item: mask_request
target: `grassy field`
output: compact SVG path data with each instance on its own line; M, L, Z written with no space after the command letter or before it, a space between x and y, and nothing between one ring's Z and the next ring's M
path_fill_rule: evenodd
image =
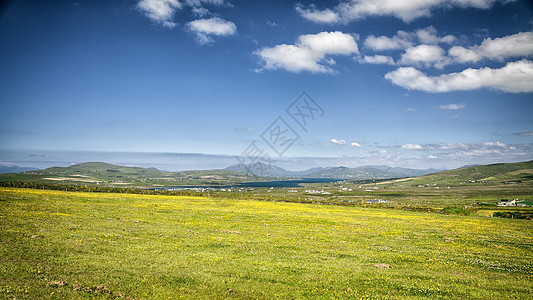
M5 299L113 299L121 296L143 299L337 299L517 299L528 299L533 292L533 224L528 220L489 218L414 212L397 210L215 198L71 192L26 189L0 188L0 298Z

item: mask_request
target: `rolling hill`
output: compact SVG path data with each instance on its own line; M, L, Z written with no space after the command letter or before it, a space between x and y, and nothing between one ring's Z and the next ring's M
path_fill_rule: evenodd
M174 172L167 172L152 168L148 168L119 166L101 162L88 162L65 167L53 167L42 170L28 171L16 174L10 173L4 174L0 174L0 181L28 181L42 183L61 183L91 185L103 185L141 187L150 187L184 185L223 185L260 180L267 180L269 179L248 174L225 170L209 170Z
M405 184L410 184L421 185L428 184L455 185L468 183L469 184L505 183L511 184L520 183L533 182L533 161L527 161L529 162L509 163L502 163L487 165L479 165L461 168L418 177L405 181L404 179Z

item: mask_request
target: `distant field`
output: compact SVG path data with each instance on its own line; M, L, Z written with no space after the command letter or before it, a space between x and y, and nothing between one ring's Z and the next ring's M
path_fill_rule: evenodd
M0 297L4 299L112 299L120 295L143 299L337 299L499 299L508 298L529 299L533 291L533 227L531 221L411 212L398 210L257 201L218 198L71 192L6 188L0 188Z
M362 184L350 181L331 183L309 184L296 188L272 189L258 189L248 193L250 197L278 199L295 202L302 201L333 204L360 206L372 206L401 208L426 208L437 211L449 208L463 208L468 207L473 213L477 210L491 208L480 204L496 205L502 199L508 199L533 200L533 181L511 184L493 182L489 183L470 183L466 182L454 183L441 182L437 183L420 176L420 179L413 179ZM379 204L367 204L367 201L372 199L382 199L389 202ZM424 184L418 184L419 180L424 180ZM529 207L529 211L533 212L533 208ZM317 190L321 193L311 193ZM235 197L240 194L234 193Z

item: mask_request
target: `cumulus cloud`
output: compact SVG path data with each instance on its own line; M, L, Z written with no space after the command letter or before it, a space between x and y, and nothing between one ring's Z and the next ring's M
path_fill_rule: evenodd
M400 146L402 147L400 148L404 149L415 150L419 150L423 148L421 145L417 144L405 144Z
M191 10L191 11L195 16L200 17L204 17L209 15L210 13L211 12L207 9L203 7L193 7Z
M345 156L333 158L294 158L289 161L295 166L301 166L304 160L308 165L310 160L315 166L326 165L343 165L347 166L382 165L399 166L411 168L434 168L445 169L458 168L462 166L474 164L492 164L496 162L515 162L533 160L533 143L512 144L508 144L504 147L494 146L488 146L483 143L467 144L457 143L459 144L421 144L423 149L410 151L406 150L399 152L390 150L401 148L398 146L389 146L390 149L377 149L369 152L370 155ZM448 146L448 149L441 149L440 146Z
M438 153L438 157L445 160L448 159L460 160L463 158L477 158L487 162L487 163L497 161L503 159L509 159L522 161L524 160L531 159L527 156L531 156L533 144L516 144L508 145L499 141L494 142L488 142L472 144L465 144L461 143L457 144L435 145L424 145L424 148L432 149L445 150Z
M529 92L533 92L533 62L525 59L519 61L507 63L503 68L492 68L486 67L478 69L474 69L470 68L460 72L445 74L438 76L429 76L412 67L403 67L386 74L385 78L389 80L394 84L410 90L419 90L434 93L456 91L474 90L482 88L489 88L511 93Z
M369 35L365 40L364 46L375 51L397 50L401 50L413 47L416 42L427 45L446 44L454 43L457 39L454 35L449 35L442 37L438 36L437 30L432 26L419 29L413 32L408 32L400 30L393 37Z
M506 147L506 145L505 144L498 141L496 142L485 142L484 145L490 147Z
M496 39L487 38L479 45L467 48L460 46L452 47L448 52L449 56L453 58L456 62L462 63L469 62L477 62L483 59L489 59L501 61L507 58L514 57L528 57L533 56L533 32L522 32Z
M300 4L296 4L296 10L300 15L309 20L318 23L335 23L339 22L339 18L338 14L333 11L329 9L317 10L315 5L311 4L308 8L304 8L304 6Z
M209 10L203 7L203 5L223 6L222 5L230 6L231 4L225 2L225 0L141 0L137 2L137 8L145 14L151 20L163 26L171 28L177 26L173 19L175 12L185 7L190 7L193 15L200 17L204 17L210 14Z
M491 8L495 2L501 2L506 3L516 1L514 0L431 0L403 1L387 0L346 0L332 8L318 9L312 4L305 9L301 4L296 7L298 13L303 17L313 22L330 24L339 23L346 23L351 21L363 19L370 16L392 16L400 19L405 22L409 22L422 17L430 17L433 10L453 7L486 9Z
M345 145L346 143L346 141L344 140L331 139L330 142L334 144L341 145Z
M460 104L453 104L441 105L440 104L439 109L444 110L458 110L466 107L466 104L462 103Z
M236 25L232 22L216 17L208 19L201 19L192 21L187 23L187 27L192 31L196 33L198 43L203 44L209 44L214 42L213 36L228 36L236 34L237 29Z
M398 31L397 34L392 37L382 36L376 36L372 35L368 36L364 42L365 47L376 51L393 50L405 49L410 47L413 45L412 38L412 34L404 31Z
M484 150L493 150L502 148L511 149L511 150L516 149L516 145L508 145L499 141L488 141L488 142L468 144L466 143L451 143L447 144L443 143L439 144L408 144L389 146L390 148L394 148L413 149L418 150L423 149L429 151L433 151L437 150L443 153L442 151L461 151Z
M357 44L353 36L337 31L333 32L323 32L316 34L309 34L300 36L295 45L283 44L270 48L264 48L255 52L262 60L264 64L264 68L269 70L280 69L284 69L291 72L298 73L302 71L309 71L315 73L335 73L332 69L323 64L334 64L334 62L330 57L326 58L327 56L336 55L347 55L359 53Z
M376 64L386 64L393 65L395 64L393 58L389 56L377 55L373 55L375 56L365 56L361 59L359 59L359 62L363 63Z
M427 45L423 44L415 47L408 48L401 56L399 63L405 65L411 65L427 67L434 66L437 68L441 68L445 66L448 62L445 52L442 48L436 45Z
M138 2L137 6L149 19L166 27L172 28L177 25L172 21L172 19L176 10L181 8L182 4L177 0L142 0Z
M424 44L432 44L445 43L450 44L456 41L457 39L456 37L452 35L448 35L443 37L439 37L437 34L437 30L432 26L430 26L425 28L417 30L415 34L420 42Z
M358 148L362 147L362 145L356 142L352 142L349 144L353 147L360 147Z

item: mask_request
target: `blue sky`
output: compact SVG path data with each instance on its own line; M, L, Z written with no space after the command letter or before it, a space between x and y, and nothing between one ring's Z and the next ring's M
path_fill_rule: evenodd
M191 153L241 155L254 140L258 148L292 170L321 165L347 165L386 164L396 166L450 168L475 163L523 161L533 159L533 6L530 1L465 0L443 1L268 1L178 0L56 1L18 0L3 4L0 17L0 148L0 164L14 164L5 151L85 151ZM300 127L285 110L305 91L325 113L311 118L305 128ZM299 137L280 155L263 134L279 116Z

